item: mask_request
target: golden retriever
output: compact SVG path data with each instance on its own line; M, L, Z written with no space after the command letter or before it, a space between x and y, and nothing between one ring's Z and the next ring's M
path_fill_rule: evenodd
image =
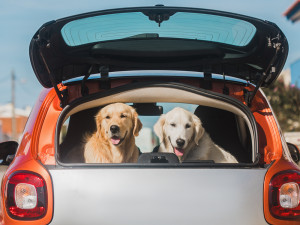
M89 136L85 145L84 154L85 163L136 163L139 156L139 150L135 144L135 136L137 136L142 127L142 122L138 119L138 115L134 108L128 105L121 103L115 103L103 107L97 114L95 118L97 128L96 132Z
M162 115L154 126L154 131L160 140L159 152L168 152L175 153L178 157L180 161L189 160L212 160L217 163L238 163L234 156L233 156L220 147L214 143L208 134L203 127L200 119L192 113L182 108L177 107L163 115Z

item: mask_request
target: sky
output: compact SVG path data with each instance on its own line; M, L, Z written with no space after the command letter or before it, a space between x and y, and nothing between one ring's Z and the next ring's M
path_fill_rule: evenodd
M286 36L289 43L289 55L284 69L290 68L291 64L300 58L300 23L293 24L284 17L283 13L293 4L295 0L253 0L249 1L241 0L167 0L128 0L124 1L118 0L87 0L83 1L65 0L53 0L49 1L43 0L0 0L0 105L6 104L11 102L11 74L14 73L16 77L15 87L15 91L16 106L22 108L29 106L33 106L42 88L41 84L38 82L32 69L29 57L29 45L32 37L42 24L49 21L73 15L87 12L114 8L144 6L153 6L157 4L163 4L166 6L175 6L192 7L225 11L246 15L269 21L276 23Z

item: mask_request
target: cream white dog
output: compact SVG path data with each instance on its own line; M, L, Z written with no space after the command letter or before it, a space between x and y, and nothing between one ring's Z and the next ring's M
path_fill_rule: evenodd
M178 157L180 161L191 160L212 160L216 163L238 163L234 156L233 156L220 147L214 143L207 132L206 133L199 118L192 113L182 108L177 107L172 110L167 113L168 114L163 114L154 126L154 131L160 140L160 146L158 152L168 152L175 153Z

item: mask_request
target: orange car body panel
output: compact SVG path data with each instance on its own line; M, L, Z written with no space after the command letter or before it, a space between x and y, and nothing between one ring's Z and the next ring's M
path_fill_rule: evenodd
M51 221L53 214L53 202L52 183L50 175L40 162L36 160L38 151L36 147L38 142L40 138L39 131L42 126L43 120L43 116L48 110L47 106L47 102L51 103L55 97L55 92L50 89L44 89L41 93L32 111L24 130L23 137L18 149L17 153L13 161L8 168L2 180L1 190L2 194L1 203L3 214L0 220L0 224L28 224L32 225L39 224L47 224ZM43 218L37 220L29 221L21 221L13 219L9 216L6 210L5 204L6 198L5 194L6 192L6 184L9 176L16 171L29 171L37 173L43 177L45 181L47 190L47 198L48 206L46 214Z
M270 212L269 207L269 185L271 180L274 175L282 171L289 170L298 170L299 172L299 167L292 162L290 162L285 159L281 158L281 159L275 161L270 168L269 168L265 177L264 188L264 212L266 221L271 224L286 225L293 225L300 224L300 221L282 220L273 217Z

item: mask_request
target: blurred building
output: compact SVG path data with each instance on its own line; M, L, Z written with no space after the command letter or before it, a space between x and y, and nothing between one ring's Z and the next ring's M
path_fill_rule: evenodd
M15 108L15 128L16 136L15 138L11 137L13 136L13 111L12 104L8 104L4 105L0 105L0 142L1 142L14 139L18 141L18 140L22 134L26 123L28 118L31 111L31 107L28 107L24 109Z
M284 13L284 16L293 23L299 22L300 20L300 0L296 0ZM291 65L291 84L293 84L297 86L298 87L300 87L300 58L293 63ZM299 30L299 27L298 28Z
M300 87L300 59L298 59L298 60L291 64L291 83L297 86L298 87Z
M285 132L284 135L287 142L294 144L300 149L300 132Z
M280 74L278 78L279 81L282 81L285 87L286 88L290 86L291 82L291 70L289 69L285 69L287 70L283 70Z
M300 0L296 0L286 11L284 14L284 16L286 16L288 20L289 20L294 23L299 21L300 19Z

